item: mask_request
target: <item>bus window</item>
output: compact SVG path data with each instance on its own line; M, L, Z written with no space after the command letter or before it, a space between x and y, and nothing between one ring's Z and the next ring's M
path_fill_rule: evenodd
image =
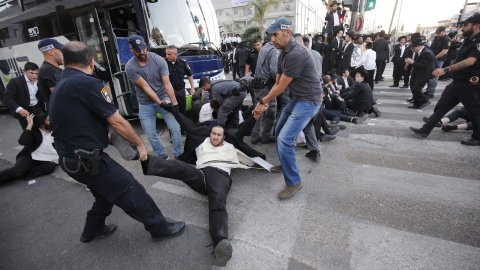
M139 34L138 28L139 29L137 20L135 12L132 6L128 6L126 7L122 7L109 10L109 14L113 31L116 37L127 37L133 34Z
M20 6L19 8L18 1L16 0L8 0L6 1L0 1L0 18L9 16L21 11Z
M104 67L106 66L102 51L98 33L96 28L95 21L92 14L90 13L76 17L75 16L75 21L77 28L80 41L85 42L91 53L94 58L95 62Z

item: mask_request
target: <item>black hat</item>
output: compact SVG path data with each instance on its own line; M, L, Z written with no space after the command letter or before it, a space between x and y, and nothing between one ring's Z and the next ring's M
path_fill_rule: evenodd
M48 115L48 114L42 111L35 114L33 121L33 123L35 127L39 127L43 124L45 119Z
M475 13L475 14L463 21L462 24L470 23L475 24L480 24L480 13Z
M406 36L400 36L397 40L399 43L401 39L406 39Z
M362 67L358 67L355 71L355 74L358 73L362 74L362 77L366 78L368 77L368 73L365 69L365 68L361 66Z
M420 38L415 38L411 40L411 46L414 47L418 46L423 45L423 40Z

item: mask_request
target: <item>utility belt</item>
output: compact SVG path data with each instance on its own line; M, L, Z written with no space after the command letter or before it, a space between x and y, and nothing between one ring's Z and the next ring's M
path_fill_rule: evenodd
M270 78L267 80L266 80L259 78L254 78L252 81L252 85L253 89L262 89L268 86L270 87L274 85L274 80Z
M74 152L74 157L70 157L62 156L60 161L62 165L66 172L73 174L79 173L83 169L87 173L92 176L98 176L101 171L101 165L102 155L103 151L99 149L94 149L96 150L89 151L82 149L75 149Z

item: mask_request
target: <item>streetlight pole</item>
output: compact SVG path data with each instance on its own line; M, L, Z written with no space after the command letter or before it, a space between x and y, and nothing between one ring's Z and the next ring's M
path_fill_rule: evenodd
M391 19L389 27L388 34L392 33L391 32L391 28L393 23L393 21L396 11L396 9L398 4L398 0L396 0L394 8Z
M465 19L467 6L468 4L468 0L465 0L465 2L462 14L461 21L465 20L466 18Z

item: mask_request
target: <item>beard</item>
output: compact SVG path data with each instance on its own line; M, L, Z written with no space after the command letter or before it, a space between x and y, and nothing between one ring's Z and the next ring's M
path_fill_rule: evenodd
M468 38L473 34L473 30L471 29L469 30L463 31L462 34L464 37Z
M138 60L145 61L147 60L147 55L145 54L138 54L140 55L135 55Z

